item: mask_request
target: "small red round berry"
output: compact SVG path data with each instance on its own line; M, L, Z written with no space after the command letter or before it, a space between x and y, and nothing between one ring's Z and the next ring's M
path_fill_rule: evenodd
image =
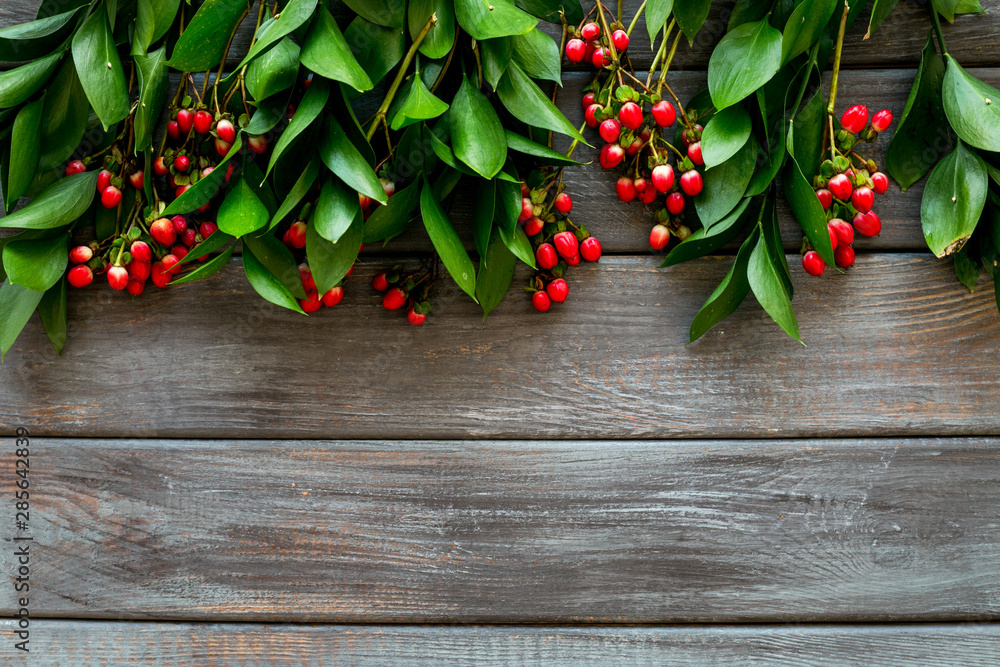
M870 211L874 203L874 194L872 190L866 187L860 187L853 191L851 198L851 203L857 211L864 213Z
M553 302L558 303L564 303L568 295L568 285L564 279L559 278L551 282L546 286L545 291Z
M179 198L192 187L190 184L179 185L175 190L175 198Z
M856 134L862 131L865 127L868 121L869 112L866 106L861 104L857 104L850 107L842 113L840 124L843 129L852 134Z
M148 261L141 261L134 259L125 266L131 278L135 280L144 281L149 278L151 271L151 263Z
M656 198L659 193L654 187L647 187L646 189L638 193L637 197L640 202L644 204L651 204Z
M668 228L662 224L658 224L653 227L650 233L649 240L650 245L653 249L658 251L663 249L669 242L670 238L670 232Z
M79 288L84 287L92 283L94 277L91 268L85 264L81 264L71 268L68 273L67 278L69 284L74 287Z
M676 215L680 214L684 209L686 202L685 196L679 192L671 192L666 199L666 205L667 209L671 214Z
M836 174L828 180L828 188L835 199L846 202L850 199L853 187L847 175L843 174Z
M838 237L835 228L828 223L827 227L832 249L836 250L838 246Z
M587 47L586 44L583 40L574 38L567 42L565 51L567 59L572 63L579 63L583 61L586 56Z
M194 116L193 124L195 131L199 134L204 135L209 133L214 119L211 113L205 110L199 110ZM183 125L181 129L183 130Z
M875 172L871 177L874 192L879 195L885 194L889 185L888 178L883 172Z
M268 141L266 137L262 135L257 135L248 137L248 144L250 148L254 153L259 155L264 153L268 148Z
M619 110L618 118L624 126L632 130L638 129L643 124L643 113L641 107L634 102L626 102Z
M581 36L583 40L590 41L598 38L601 33L600 26L596 23L590 22L581 27Z
M676 111L672 104L664 99L652 106L652 116L657 125L661 127L670 127L676 122L677 116Z
M158 176L165 176L169 174L169 169L166 164L163 157L158 157L154 163L154 173Z
M633 180L633 184L637 193L642 193L649 187L650 183L648 180L640 176Z
M636 138L631 143L626 150L627 155L631 157L636 155L643 147L643 143L640 139Z
M591 262L596 262L600 260L602 253L602 248L600 242L596 237L591 236L580 243L580 254L584 260Z
M86 165L80 160L72 160L67 166L65 172L65 176L70 176L78 173L82 173L87 171Z
M181 133L186 134L191 131L195 118L195 114L189 109L184 108L177 111L177 123Z
M855 252L852 246L848 245L843 245L836 248L834 255L836 265L841 268L850 268L855 262Z
M617 29L612 34L611 41L618 53L625 51L628 47L629 43L629 37L625 30Z
M854 227L858 234L868 237L873 237L878 235L881 230L881 222L879 216L873 211L869 211L865 213L857 213L852 221Z
M517 221L522 223L530 219L534 214L534 206L532 200L528 197L522 197L522 209Z
M610 64L611 60L611 56L609 51L603 48L596 48L591 57L591 64L596 68L600 69Z
M838 239L838 245L851 245L854 240L854 228L845 221L839 218L833 218L828 223L828 227L834 230Z
M581 100L582 108L585 110L594 103L596 97L593 92L588 92L583 95Z
M185 155L179 155L174 159L173 167L178 171L185 173L190 169L190 159Z
M551 300L548 294L544 291L537 291L532 296L532 304L537 311L542 312L548 312L551 307Z
M686 150L687 147L692 143L700 140L704 128L701 124L697 124L692 127L683 130L681 134L681 140Z
M317 286L310 268L305 262L298 265L298 270L302 284L306 291L313 290L317 290Z
M310 290L306 292L306 299L300 299L300 305L303 311L307 314L311 314L317 311L322 307L322 303L316 290Z
M702 149L700 141L698 141L690 144L687 149L687 154L691 161L696 165L703 165L704 161L702 153Z
M181 268L179 264L180 260L175 254L166 254L161 258L160 263L165 271L169 272L171 274L176 274L180 272Z
M102 169L98 174L96 185L97 191L103 193L104 190L111 186L113 177L113 173L106 169Z
M559 255L565 258L573 257L579 253L579 243L577 238L573 232L569 231L564 231L554 235L553 242Z
M622 202L628 203L635 199L637 192L633 179L627 176L621 176L617 181L615 186L617 195Z
M672 166L668 164L661 164L653 168L651 176L651 180L654 187L659 192L664 193L668 191L673 187L675 180L675 174Z
M377 291L383 292L389 289L390 285L384 272L374 275L371 282L372 287Z
M171 218L170 221L173 226L175 231L178 233L185 231L188 227L188 223L186 219L183 215L176 215Z
M169 121L167 125L167 133L169 138L174 141L179 140L181 134L181 130L178 121Z
M567 214L571 212L573 205L572 200L569 195L563 192L556 196L554 203L556 210L563 214Z
M109 284L113 290L119 291L124 290L128 283L129 279L129 274L125 267L116 265L109 267L106 275Z
M523 228L526 235L533 236L541 232L544 227L544 223L542 219L536 216L534 216L524 223Z
M407 319L408 323L414 326L420 326L425 323L427 316L425 313L418 313L415 309L411 307L407 313Z
M606 119L599 125L599 134L602 140L608 143L616 142L619 138L621 133L621 124L616 119Z
M825 262L819 254L815 250L810 250L803 255L802 262L803 268L810 276L821 276L825 270L826 266Z
M539 267L546 270L551 269L557 265L559 260L557 252L554 246L549 243L541 243L536 250L536 261Z
M133 186L137 189L142 190L144 186L144 172L140 170L133 173L129 175L129 179Z
M214 142L214 146L217 153L220 157L226 157L233 146L234 145L221 139L217 138Z
M338 305L343 300L344 294L344 288L339 285L333 287L322 295L321 299L325 307L332 307Z
M176 239L176 231L172 222L165 218L161 218L154 221L150 227L150 234L155 241L165 246L172 246Z
M283 242L288 246L295 249L300 249L306 246L306 223L302 221L295 221L285 233L283 237Z
M236 136L236 128L230 120L223 118L216 125L216 135L224 141L231 144L235 142Z
M132 258L134 260L142 262L150 262L152 254L150 247L145 241L136 241L131 244L129 251Z
M608 143L602 148L599 155L599 162L603 169L610 169L616 167L624 160L625 152L620 145L613 143Z
M680 178L680 187L688 196L696 196L703 190L703 180L700 172L692 169L682 174Z
M832 192L825 188L816 189L816 195L824 210L828 210L832 204L833 198Z
M172 278L171 274L160 260L157 262L153 263L151 271L151 281L159 288L164 288L169 284Z
M177 244L170 249L170 253L177 257L179 261L183 260L188 255L189 251L187 247L182 244Z
M585 121L588 127L593 128L598 126L598 121L595 114L598 112L604 110L602 106L598 104L590 104L585 110Z
M190 228L183 231L179 236L179 238L186 247L191 248L196 245L198 233L196 229Z
M395 287L386 291L383 297L383 307L388 310L397 310L403 307L407 300L407 295L401 288Z
M877 112L872 116L871 121L872 129L878 132L884 132L891 124L893 119L893 115L891 111L887 109L882 110Z
M83 264L91 260L94 254L92 248L88 246L82 245L72 248L69 252L69 260L74 264Z
M126 288L129 293L134 297L138 297L142 293L144 289L145 283L144 281L133 278L128 281Z
M122 197L121 191L116 186L109 186L101 193L101 203L104 208L109 209L116 208L121 203Z
M217 223L207 221L202 223L199 228L199 232L204 240L209 237L218 230Z

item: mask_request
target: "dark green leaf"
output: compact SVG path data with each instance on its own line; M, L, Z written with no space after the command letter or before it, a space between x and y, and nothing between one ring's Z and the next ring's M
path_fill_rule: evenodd
M57 283L65 271L68 261L68 234L62 234L51 239L18 240L7 244L4 248L2 257L4 269L10 282L38 292L44 292Z
M895 7L899 0L874 0L867 33L865 34L864 39L868 39L888 16Z
M277 225L289 215L310 190L316 179L319 174L319 163L314 157L307 165L295 183L287 196L283 198L277 211L272 217L269 225L269 229Z
M223 247L235 241L235 237L218 230L192 248L185 257L178 262L179 266L198 259L218 250Z
M363 233L363 217L359 212L352 224L336 244L319 236L314 224L308 224L306 242L307 259L320 295L328 291L342 280L356 261L361 246Z
M449 114L451 143L457 158L461 160L479 174L486 178L493 178L503 166L506 160L507 148L503 127L491 104L481 92L469 81L468 77L463 76L461 87L455 95ZM511 63L510 67L516 68L515 64Z
M285 37L264 54L257 58L248 66L245 78L247 89L255 99L262 100L294 86L298 76L300 49L291 39ZM296 115L300 111L296 108Z
M14 207L20 197L24 195L35 176L38 168L41 139L41 123L45 99L42 97L22 107L15 118L11 136L11 145L7 179L4 190L4 208L8 212Z
M328 107L332 109L334 116L347 136L362 155L370 166L374 169L376 165L376 155L364 132L361 128L348 97L348 86L339 83L340 93L338 97L336 89L332 92Z
M229 163L240 152L242 140L238 138L227 155L213 170L209 175L201 178L194 185L168 205L160 217L169 217L174 215L188 213L202 207L214 197L225 178Z
M359 15L367 20L382 26L394 28L402 28L406 6L405 0L344 0L344 3Z
M482 256L476 281L476 295L484 313L484 318L502 301L510 286L515 272L516 262L516 257L505 245L498 229L493 229L489 237L486 251Z
M822 159L824 132L828 117L826 111L826 106L822 94L822 90L817 90L796 116L792 125L793 138L789 145L795 148L793 155L806 177L810 178L817 173Z
M60 179L47 188L26 206L0 219L0 228L50 229L64 226L80 217L89 207L96 194L97 171L89 171Z
M273 47L301 26L313 16L317 5L317 0L289 0L281 10L277 17L270 18L261 25L257 33L257 40L237 68L237 71Z
M508 149L536 158L540 163L559 166L573 166L583 164L570 158L561 153L513 132L505 129Z
M325 8L320 8L306 38L301 51L301 63L314 72L333 80L341 81L362 92L372 89L373 85L364 69L358 64L336 22Z
M765 20L744 24L726 34L712 52L708 70L708 85L712 99L717 109L721 110L742 100L772 78L779 68L781 60L782 35Z
M453 169L470 176L478 175L458 160L450 146L438 138L432 131L427 136L430 145L436 157Z
M266 225L270 218L267 209L244 177L240 177L231 187L218 211L217 222L220 230L237 238L255 231Z
M982 266L980 262L973 260L970 256L970 246L973 244L966 244L954 257L954 267L959 281L972 293L975 288L982 271Z
M987 190L987 173L982 158L959 141L953 151L939 162L928 178L921 204L921 220L925 239L930 250L939 258L954 253L963 247L975 229L985 205Z
M695 207L702 224L709 228L721 220L734 209L743 197L752 176L757 155L757 142L752 137L730 158L722 164L704 173L704 189L694 200Z
M579 24L583 19L583 11L579 0L515 0L516 6L535 17L548 21L557 25L561 25L560 11L565 13L566 20L569 25Z
M710 10L711 0L682 0L681 2L677 2L673 8L674 17L678 25L691 43L704 23Z
M690 328L689 342L695 341L710 329L733 313L745 299L751 289L747 276L749 259L760 238L760 228L755 226L753 231L740 247L734 263L727 275L714 291L692 321Z
M477 185L473 215L473 237L475 248L480 257L482 262L486 261L487 254L496 207L496 181L484 179L477 179ZM480 274L482 274L483 263L480 263Z
M392 172L394 182L398 185L411 182L421 173L432 173L437 163L437 158L430 140L431 133L424 124L409 126L400 138L397 144Z
M969 74L949 55L945 55L946 69L943 82L942 95L943 106L949 122L954 130L963 141L974 147L990 151L1000 151L1000 91Z
M517 226L517 220L522 210L522 196L519 184L506 181L496 181L495 221L506 233L512 233Z
M745 198L736 208L706 231L704 227L697 229L686 239L671 250L660 267L665 268L704 256L717 250L733 240L751 218L748 208L750 202L750 198Z
M406 230L414 219L414 215L419 206L420 191L422 182L418 180L390 197L386 206L377 207L364 224L363 237L363 243L369 243L389 240Z
M81 84L89 100L105 130L128 115L130 107L130 100L127 83L114 40L107 22L106 14L96 11L83 24L74 36L72 43L73 58Z
M275 96L269 99L257 102L258 107L244 131L248 135L264 135L278 125L287 111L291 90L284 94Z
M406 90L400 93L402 102L393 111L390 126L392 130L399 130L412 124L425 120L436 118L448 110L449 105L430 92L424 84L420 77L414 77L408 82Z
M222 58L229 38L248 8L248 0L206 0L189 21L172 52L169 65L176 70L194 72L208 70L218 65Z
M72 59L67 59L48 89L42 121L41 137L42 141L38 170L43 171L60 164L70 157L81 141L86 130L90 107L86 96L78 79Z
M766 15L774 3L770 0L737 0L733 8L727 26L728 30L732 30L740 25L759 20Z
M775 267L789 299L794 298L794 287L791 280L790 272L783 246L777 219L776 200L777 199L775 190L770 190L766 196L761 213L761 219L762 239L770 255L772 265Z
M404 58L406 47L405 30L382 27L357 16L343 33L353 53L371 81L379 81Z
M4 109L17 106L31 97L51 76L58 65L63 53L61 49L50 55L5 72L0 72L0 109Z
M355 219L361 212L358 195L355 191L350 190L338 177L328 177L324 183L313 214L313 223L320 236L335 243L339 241L340 237L348 230Z
M319 148L321 158L330 170L357 191L383 204L388 200L381 183L366 159L346 135L343 128L332 116L327 116Z
M487 2L480 0L454 0L455 14L460 25L475 39L480 40L526 33L537 25L538 20L515 6L511 0L491 0Z
M452 48L455 38L455 12L453 0L410 0L408 10L408 20L409 32L411 39L415 39L426 25L432 14L437 13L437 23L431 27L419 47L419 52L430 59L444 58Z
M498 226L494 228L498 231L506 247L519 259L533 269L536 269L536 262L531 243L522 227L515 225L514 229L510 231Z
M38 306L38 311L48 337L58 356L61 352L65 344L67 332L67 280L60 280L57 284L48 289L43 296Z
M243 175L248 184L266 208L268 213L268 221L271 216L275 215L278 209L278 204L274 192L257 163L252 161L247 161L244 166Z
M329 98L330 90L326 80L317 78L306 92L290 123L278 140L272 153L265 176L269 174L280 159L302 133L313 124L323 110Z
M759 236L754 249L750 256L747 268L748 281L758 301L771 318L788 334L800 342L798 324L782 279L779 274L780 270L773 262L764 237Z
M138 73L140 89L139 105L136 112L134 126L136 155L152 146L154 128L160 117L168 91L168 69L166 65L166 47L162 46L152 53L135 57Z
M561 85L561 56L558 43L550 36L536 28L530 31L512 38L514 47L514 59L531 78L549 80Z
M647 0L645 14L645 22L651 45L655 44L656 36L663 30L668 18L673 10L674 0Z
M255 257L270 273L281 281L293 296L301 299L307 296L298 270L298 266L290 250L279 240L266 231L259 236L249 235L243 237L244 248L249 247Z
M529 125L558 132L585 143L588 143L577 130L562 113L515 62L511 62L499 82L497 92L503 104L514 117Z
M298 301L282 281L268 270L247 246L244 246L242 258L245 273L252 287L266 300L276 305L304 314Z
M821 36L831 18L836 10L844 6L843 0L804 0L796 6L783 30L781 56L781 64L787 63L797 56L807 51Z
M179 277L173 279L170 284L174 285L193 282L206 278L216 273L227 266L230 258L237 244L233 243L221 253L198 266L194 270ZM217 232L213 237L219 233Z
M12 284L6 279L0 287L0 362L13 345L16 339L43 297L43 293L30 290L22 286Z
M180 5L180 0L137 0L136 7L136 20L132 43L131 55L136 56L145 55L150 45L164 36L173 23Z
M63 13L34 21L11 25L0 29L0 62L17 62L33 60L46 55L63 42L72 28L71 23L77 14L77 7Z
M502 37L479 42L479 47L482 55L483 71L484 78L495 91L498 84L514 54L514 37Z
M475 300L476 278L475 268L453 226L435 196L426 180L421 190L420 201L421 216L428 234L445 267L462 290Z
M793 158L788 160L783 182L786 199L796 219L814 248L828 265L834 265L833 250L828 231L826 215L816 196L811 184Z
M765 96L759 89L757 95L762 115L762 121L766 140L758 153L756 170L747 187L746 196L755 196L761 194L769 187L776 177L784 163L786 155L785 148L785 133L787 125L783 113L776 113L770 117L764 101Z
M738 152L746 143L750 136L752 125L750 117L742 107L732 106L718 113L705 125L701 143L704 163L707 170L723 163Z

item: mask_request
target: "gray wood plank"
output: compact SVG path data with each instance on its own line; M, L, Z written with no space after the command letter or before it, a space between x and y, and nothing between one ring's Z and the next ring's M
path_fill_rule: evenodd
M233 621L539 623L929 621L1000 619L1000 439L888 439L631 442L443 441L228 441L65 439L37 437L32 440L30 529L31 543L31 612L35 617ZM13 571L14 548L7 530L0 560L6 573ZM9 592L0 599L0 614L14 613ZM10 498L14 476L4 475L0 490Z
M391 665L572 665L591 664L650 665L742 665L831 666L849 664L907 665L952 665L992 667L1000 660L1000 632L995 624L940 625L828 626L623 627L369 626L144 623L40 620L32 622L30 642L32 665L96 665L134 663L152 667L190 665L202 667L309 664ZM13 630L13 621L1 620L0 629Z
M478 308L447 279L434 289L434 312L422 328L410 327L400 313L385 311L367 281L386 261L363 259L347 282L345 303L307 318L266 303L251 290L237 263L203 283L149 291L136 301L103 285L72 292L69 343L57 360L36 318L8 354L0 375L0 433L11 433L20 424L47 435L167 437L451 438L770 437L846 435L990 435L1000 433L1000 376L1000 321L987 279L972 296L956 282L950 265L925 255L866 255L848 274L807 279L795 257L790 257L797 294L794 302L806 348L786 336L753 301L694 345L684 346L690 321L728 269L731 259L710 258L660 271L658 258L613 257L571 272L569 301L545 315L536 313L516 288L484 323ZM522 270L514 287L528 279Z

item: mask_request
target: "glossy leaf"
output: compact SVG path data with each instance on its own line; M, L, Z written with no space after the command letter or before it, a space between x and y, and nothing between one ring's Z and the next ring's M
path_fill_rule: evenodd
M707 18L710 8L711 0L682 0L674 4L673 13L679 27L688 38L689 43L693 42L694 37L701 28Z
M301 49L301 63L312 71L329 79L344 82L360 92L370 90L373 85L366 72L357 62L335 20L325 8L320 8Z
M747 272L748 281L753 292L758 301L771 318L790 336L801 342L797 321L791 305L790 299L780 275L780 268L773 262L763 235L758 235L757 241L748 261Z
M496 181L484 179L477 179L475 198L473 204L472 227L474 244L477 254L481 257L480 274L483 270L483 266L487 253L496 210Z
M262 24L257 32L257 40L236 69L238 70L277 45L287 36L306 23L314 15L318 0L289 0L276 17L270 18Z
M498 226L494 228L500 235L504 243L511 252L519 259L533 269L537 268L534 254L531 243L522 227L515 225L514 229L509 231L503 228Z
M453 100L449 114L451 143L456 157L466 164L483 177L492 179L500 170L506 161L507 147L503 126L489 101L470 81L467 77L463 76L462 83ZM512 62L511 67L517 67Z
M0 109L4 109L17 106L28 99L41 88L54 72L64 52L60 50L45 57L4 72L0 72Z
M793 140L789 143L794 146L794 156L805 176L809 178L817 173L823 157L822 153L827 119L826 106L821 89L814 94L798 113L792 125Z
M760 216L760 224L763 240L770 256L771 262L781 280L786 293L789 299L794 298L794 288L791 278L789 267L783 246L778 223L776 202L777 202L776 190L770 190L764 199Z
M650 40L651 49L656 40L656 37L663 29L673 9L674 0L647 0L644 19Z
M869 23L868 29L863 39L869 39L879 26L888 16L895 7L899 0L874 0Z
M511 0L490 0L486 3L482 0L454 0L455 14L459 24L475 39L480 40L526 33L537 25L538 20L515 6Z
M904 191L921 178L937 161L942 149L948 146L950 133L942 105L942 84L946 66L935 50L932 37L929 32L914 82L904 109L887 150L885 162L888 171Z
M311 126L321 114L327 103L330 93L329 85L322 79L316 79L306 92L290 123L279 138L273 150L265 175L269 174L280 159L293 144L297 138Z
M552 81L561 85L561 56L558 43L550 36L536 28L526 33L512 37L514 52L514 59L531 78Z
M57 355L60 355L66 341L67 329L67 280L60 280L45 292L37 308L47 335L55 350Z
M952 128L964 142L974 147L995 152L1000 150L1000 91L966 72L950 55L945 55L946 69L943 81L942 92L943 106Z
M391 130L399 130L417 122L437 118L448 110L449 105L429 91L420 77L414 77L409 82L406 90L401 92L402 103L394 110L390 124Z
M495 213L494 219L505 232L511 233L518 227L517 220L522 210L522 196L519 184L506 181L496 181L496 188Z
M287 112L288 104L292 91L288 90L283 94L257 102L257 108L247 126L244 130L247 135L262 135L267 133L277 126Z
M371 81L379 81L404 58L406 47L405 31L379 26L357 16L343 33L359 64L365 71Z
M363 238L364 243L386 241L398 235L407 229L415 218L415 214L419 206L422 181L417 180L395 194L388 201L387 205L377 207L364 223Z
M842 11L844 0L803 0L795 8L784 27L782 38L781 64L787 63L797 56L807 51L821 36L834 13L839 7Z
M794 159L788 160L784 176L784 191L786 199L797 221L802 228L813 247L828 265L834 265L833 250L828 231L826 215L811 185Z
M713 292L692 321L690 328L689 342L695 341L710 329L733 313L748 295L750 288L747 272L750 257L760 238L760 230L757 226L740 247L735 260L726 276Z
M349 87L342 83L331 91L331 97L328 107L347 136L362 155L370 166L374 169L376 165L376 156L374 151L359 123L348 96ZM337 94L336 88L340 88L340 95Z
M510 286L514 276L516 265L516 256L507 248L498 230L494 228L489 236L486 252L482 256L476 281L476 297L483 310L484 318L502 301Z
M132 41L131 56L142 56L146 54L150 45L164 36L172 25L180 7L180 0L136 0L136 21Z
M429 184L425 181L421 190L420 201L421 216L429 237L443 264L460 288L475 300L476 280L475 268L453 226L435 196Z
M292 87L296 83L299 67L300 49L290 38L284 38L265 53L251 62L247 69L245 80L247 89L255 99L262 100L277 94Z
M244 270L249 282L256 292L266 300L276 305L304 314L298 301L281 280L272 274L260 261L249 248L245 246L242 257Z
M248 0L205 0L188 23L173 49L169 65L176 70L194 72L208 70L218 65L222 58L229 38L248 8Z
M69 10L56 15L32 21L7 26L0 29L0 62L19 62L33 60L47 55L64 40L72 29L71 23L78 13L78 8L69 8Z
M166 217L188 213L197 209L210 202L218 191L224 180L229 164L240 152L242 139L238 138L237 142L233 144L228 154L213 170L209 175L201 178L194 185L168 205L160 216Z
M2 360L13 345L18 336L43 297L43 293L30 290L22 286L12 284L6 279L0 287L0 360Z
M730 213L741 201L752 176L757 154L757 142L751 138L727 161L704 173L704 189L694 200L695 208L702 223L706 228L710 228Z
M198 259L222 248L228 244L232 243L236 240L234 237L217 229L213 234L191 248L187 255L178 262L178 265L183 265Z
M419 47L419 52L426 57L433 59L443 58L451 51L455 38L455 12L453 0L410 0L408 7L408 23L410 39L415 39L424 28L432 14L437 13L437 23L431 27Z
M363 231L363 219L360 212L346 232L342 235L337 243L333 243L321 237L317 232L314 224L307 225L306 250L311 271L316 282L319 294L322 295L341 281L355 263L361 246Z
M51 229L64 226L74 221L88 209L96 194L97 171L90 171L62 178L47 188L26 206L0 219L0 228Z
M90 109L89 102L80 84L72 59L66 59L59 72L48 88L42 120L41 131L41 151L39 161L39 170L45 170L60 164L70 157L80 144L86 130L88 117Z
M734 106L723 110L715 115L704 127L701 144L705 169L709 169L723 163L738 152L746 143L749 138L752 127L750 116L740 106Z
M930 250L939 258L956 252L962 248L974 231L982 213L986 200L988 177L982 158L959 141L953 151L939 162L928 178L921 203L921 221L925 239Z
M51 239L18 240L7 244L4 248L2 256L4 269L10 282L38 292L44 292L57 283L65 271L68 263L69 234L61 234Z
M194 270L173 279L170 284L174 285L193 282L204 279L218 272L227 266L237 244L232 243L221 253L203 263L198 265Z
M708 85L713 103L720 110L739 102L770 80L777 71L781 61L782 35L765 20L741 25L725 35L713 51L709 62L708 75Z
M584 138L562 113L517 64L511 61L499 82L497 89L497 93L506 109L517 119L532 126L557 132L586 143Z
M319 197L316 203L313 216L313 223L321 237L333 242L337 242L361 212L358 195L355 191L351 190L337 177L328 177L324 183Z
M490 86L495 90L513 57L514 51L514 37L502 37L479 42L480 51L482 55L483 75Z
M319 147L320 155L327 167L342 180L357 191L375 200L384 203L388 200L380 181L366 159L350 140L339 123L331 116L327 116Z
M759 20L764 17L775 3L771 0L737 0L732 10L727 26L727 30L732 30L740 25Z
M974 244L968 243L958 252L954 256L954 266L957 278L970 292L973 292L977 284L982 271L982 266L980 262L976 261L970 257L970 247Z
M509 150L531 156L542 164L561 166L573 166L583 164L567 157L563 154L511 131L505 129L505 134Z
M707 255L721 248L734 239L745 226L749 219L748 209L750 202L750 198L745 198L737 207L708 230L703 227L696 230L686 239L672 249L662 263L660 268L665 268Z
M16 205L19 198L27 191L37 172L41 141L41 123L45 99L42 97L22 107L13 121L7 177L4 189L4 208L8 212Z
M248 183L244 177L240 177L230 188L218 212L217 223L220 230L237 238L255 231L266 225L270 218L266 207Z
M134 127L135 137L135 151L136 155L152 146L154 129L161 115L168 91L168 69L166 65L166 47L162 46L157 50L147 55L136 56L135 60L137 67L140 89L139 105L136 111Z
M579 24L583 18L583 11L580 0L515 0L515 5L531 15L559 26L561 22L560 12L565 14L566 22L570 25Z
M295 209L312 187L319 173L320 164L314 157L306 166L302 173L298 178L288 194L282 199L279 207L269 223L269 228L273 228L282 221Z
M432 173L437 164L437 158L430 143L431 133L423 123L411 126L404 131L397 144L392 169L392 180L397 184L409 183L417 179L420 173Z
M249 248L260 263L287 288L291 294L297 298L306 298L306 294L295 259L290 250L279 240L268 232L265 232L259 236L249 235L242 237L244 248Z
M80 27L73 38L72 47L73 58L81 84L91 104L106 130L112 125L123 119L128 115L130 107L130 99L121 61L105 14L101 12L95 12Z
M359 15L369 21L386 27L403 28L404 15L406 8L406 0L343 0L346 5Z

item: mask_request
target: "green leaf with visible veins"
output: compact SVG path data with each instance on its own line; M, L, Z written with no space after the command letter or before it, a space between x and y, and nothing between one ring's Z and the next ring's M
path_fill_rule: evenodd
M981 157L959 141L954 150L939 162L928 178L921 203L921 221L925 239L930 250L939 258L953 253L961 249L971 236L979 220L986 202L988 177L985 165Z

